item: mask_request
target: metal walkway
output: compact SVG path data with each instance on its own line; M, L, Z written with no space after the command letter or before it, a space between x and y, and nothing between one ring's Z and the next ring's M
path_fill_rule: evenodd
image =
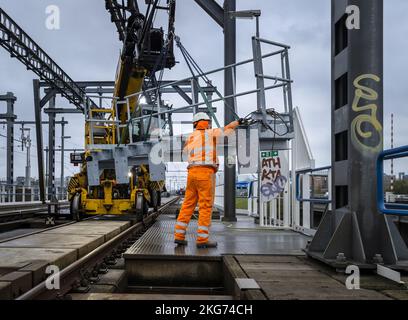
M239 217L238 222L233 223L213 222L210 231L210 238L218 242L218 248L214 249L197 249L195 245L195 238L197 227L197 220L191 220L187 233L188 244L186 247L174 245L174 228L176 220L173 216L164 215L159 217L158 221L124 254L124 259L140 258L144 256L220 256L228 254L274 254L297 255L303 255L302 249L305 247L309 238L303 235L288 230L278 229L268 229L257 226L253 223L253 218L243 217Z
M407 299L407 292L404 287L380 277L374 273L361 273L361 290L348 290L345 284L348 275L339 273L312 259L307 258L302 251L310 238L292 231L281 229L267 229L254 225L252 218L240 217L237 223L225 223L214 220L211 229L211 238L218 241L218 249L197 249L195 245L195 234L197 227L197 220L192 220L187 232L188 245L184 247L176 246L173 241L173 232L176 219L174 215L162 215L150 229L131 247L124 254L128 283L127 299L140 299L140 295L150 295L152 299L156 293L179 294L207 294L215 298L225 295L231 296L235 299L264 300L275 300L279 299L300 300L309 299L328 300ZM97 296L102 299L122 298L122 296ZM96 298L89 295L88 299Z

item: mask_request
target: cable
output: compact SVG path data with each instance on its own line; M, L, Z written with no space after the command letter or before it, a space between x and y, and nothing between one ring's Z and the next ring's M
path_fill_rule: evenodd
M19 140L14 138L13 141L23 143L23 141ZM6 135L0 134L0 137L8 138Z
M274 118L273 123L274 121L273 128L267 123L266 123L262 120L257 120L252 118L253 115L259 112L258 110L254 111L250 113L246 116L244 118L246 121L248 126L251 126L257 123L259 123L268 130L272 131L274 134L273 140L275 140L277 135L281 137L284 136L290 132L290 129L288 125L284 120L281 114L273 109L267 109L266 112L269 115ZM286 132L282 134L277 131L277 122L278 118L284 124L286 128Z

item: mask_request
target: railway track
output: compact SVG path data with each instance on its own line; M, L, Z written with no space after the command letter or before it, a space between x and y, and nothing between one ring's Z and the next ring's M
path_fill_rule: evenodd
M58 273L60 284L59 289L47 290L47 284L51 279L45 280L24 294L18 297L17 300L46 300L63 299L69 293L73 291L77 292L86 291L90 284L98 279L98 275L107 272L108 266L114 265L116 260L121 257L124 252L147 231L150 226L154 223L156 218L163 212L178 201L179 197L171 200L159 208L158 211L152 213L141 221L133 225L102 245L68 266Z

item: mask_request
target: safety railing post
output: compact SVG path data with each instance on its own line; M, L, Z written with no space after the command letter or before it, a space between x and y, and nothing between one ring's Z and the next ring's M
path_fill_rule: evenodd
M113 101L115 114L115 118L118 119L119 119L118 104L121 102L115 99ZM120 124L115 124L116 130L116 139L118 142L119 143L121 142L120 129Z
M261 46L261 45L257 38L253 36L252 41L253 52L254 64L254 68L257 86L258 91L257 96L257 107L262 113L264 117L264 121L266 121L266 106L265 89L265 85L263 75L264 74L263 69Z
M133 135L132 128L133 130L133 125L131 117L130 108L130 99L128 98L126 98L126 104L128 120L128 127L127 125L129 139L130 143L133 143Z
M281 55L281 70L282 78L287 78L286 74L285 53L286 52L282 52ZM287 86L286 85L282 87L283 92L283 96L284 108L286 114L288 111L287 91Z
M292 88L291 81L288 81L286 84L287 96L288 102L289 114L292 115L293 113L293 107L292 92ZM289 59L289 53L288 48L286 48L285 53L286 78L290 80L291 78L290 66ZM292 132L294 128L293 125L293 117L291 116L289 120L290 120L290 126Z
M93 145L94 145L94 123L92 122L93 116L92 108L91 107L89 103L89 98L87 98L86 101L86 107L88 111L88 119L90 135L90 144Z
M290 225L290 188L288 188L288 192L284 192L283 201L283 227L288 228Z
M296 211L295 216L296 220L294 224L301 228L310 229L314 229L314 206L317 204L321 204L329 206L329 210L332 208L330 207L331 201L331 167L328 166L320 168L300 170L295 172L295 201L296 199L295 208ZM313 173L323 171L327 171L327 183L328 197L319 197L315 195L313 183L314 179ZM326 174L322 174L318 176L326 176Z
M159 135L159 139L162 139L162 132L161 111L161 99L160 92L161 91L157 90L157 107L159 115L158 118Z

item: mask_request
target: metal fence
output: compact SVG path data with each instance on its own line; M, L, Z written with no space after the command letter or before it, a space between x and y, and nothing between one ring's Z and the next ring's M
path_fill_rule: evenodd
M380 154L377 160L377 202L379 211L383 214L390 215L404 216L408 216L408 204L398 203L393 203L385 202L384 185L384 161L389 160L399 159L408 157L408 146L401 147L384 151Z
M30 186L30 187L19 185L0 184L0 203L20 203L33 202L40 201L40 192L38 186ZM56 195L59 200L67 200L67 193L65 188L62 193L59 187ZM48 199L48 194L46 194L46 199Z
M295 180L296 200L299 204L299 206L295 206L294 214L296 215L295 221L299 223L293 227L296 230L302 231L313 234L319 225L324 215L331 210L331 201L332 197L331 184L331 166L321 167L322 168L300 170L296 172Z

